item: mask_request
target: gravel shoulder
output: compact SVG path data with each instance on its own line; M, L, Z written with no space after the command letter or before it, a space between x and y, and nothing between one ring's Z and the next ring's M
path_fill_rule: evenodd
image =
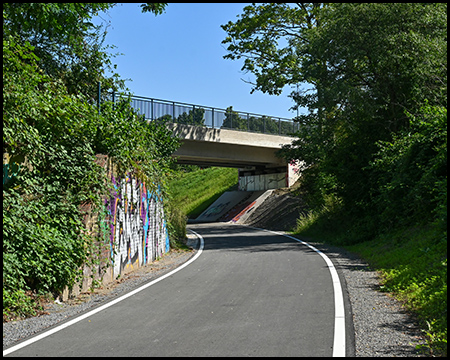
M349 354L358 357L416 357L423 356L415 347L420 344L425 344L425 340L413 315L405 311L400 302L380 291L378 274L369 268L368 264L355 255L343 249L312 242L307 239L303 239L325 253L332 260L346 285L350 304L355 335L355 354ZM45 313L39 316L3 324L3 348L7 347L38 333L64 322L83 312L91 310L96 307L159 277L181 265L194 256L196 250L187 252L171 251L159 260L124 276L121 280L99 289L92 293L81 294L78 298L62 303L48 303L45 308ZM273 218L265 225L262 215L254 214L259 223L251 225L274 230L287 230L272 227ZM196 248L196 238L192 235L188 235L188 245ZM274 205L269 203L259 211L264 211ZM287 222L283 222L283 227L287 226Z
M343 287L347 292L352 313L352 318L355 336L355 357L419 357L424 356L422 352L416 349L416 345L422 345L426 343L415 316L403 308L401 303L386 293L380 291L380 283L378 273L370 268L368 264L354 254L340 248L312 242L302 239L326 254L333 262L344 282Z
M355 357L415 357L424 356L421 351L416 349L416 345L425 345L426 341L413 314L407 312L401 303L386 293L380 291L380 281L379 274L370 268L368 264L356 255L341 248L313 242L305 238L301 238L323 252L332 260L341 277L341 281L345 281L345 286L352 311L352 317L355 336ZM278 189L246 219L246 225L277 231L290 231L295 226L300 214L305 211L305 205L301 199L290 194L293 189Z

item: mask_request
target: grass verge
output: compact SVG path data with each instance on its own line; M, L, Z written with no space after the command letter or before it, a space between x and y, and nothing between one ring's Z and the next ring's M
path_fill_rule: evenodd
M367 239L362 233L371 225L369 220L361 221L351 228L351 219L345 219L345 215L334 210L332 206L325 206L323 211L309 214L299 219L295 234L302 235L319 242L323 242L342 247L358 255L369 263L371 268L379 272L382 290L389 293L403 304L406 309L417 315L422 330L426 336L427 345L422 349L430 355L439 356L447 356L447 235L445 231L430 224L399 228Z
M199 215L220 196L223 192L234 189L238 182L238 170L233 168L228 168L210 167L212 168L200 169L189 172L178 172L173 179L169 181L168 185L172 198L172 202L176 205L178 209L188 217L194 219Z

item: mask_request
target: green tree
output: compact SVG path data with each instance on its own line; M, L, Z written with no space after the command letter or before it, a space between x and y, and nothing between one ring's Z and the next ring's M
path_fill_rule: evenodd
M8 33L14 34L21 43L29 42L34 48L34 53L39 59L39 66L47 75L63 80L70 93L79 93L88 94L92 97L96 94L97 82L101 81L109 87L114 87L114 79L104 79L103 70L111 65L108 55L101 49L101 26L94 26L90 21L93 16L112 7L115 4L101 3L5 3L3 8L4 12L4 22Z
M93 9L104 8L97 4L14 4L5 4L3 15L3 155L20 164L18 174L3 185L3 307L4 320L34 314L35 304L29 294L59 293L66 285L71 285L76 281L81 265L98 259L97 239L87 233L82 208L89 203L97 213L102 209L102 195L107 194L104 171L95 161L97 153L109 154L124 172L132 172L150 187L165 183L165 175L172 163L171 155L178 146L178 142L165 127L155 122L149 123L137 116L126 100L114 104L107 102L103 104L101 116L92 104L90 91L78 90L71 85L67 73L77 76L73 69L79 62L77 41L84 30L83 22L88 20ZM98 80L95 63L88 62L84 65L91 80ZM48 35L62 29L64 21L74 34ZM71 68L64 70L64 62L74 60ZM50 46L57 47L59 40L64 53ZM50 49L43 48L42 43L48 43ZM98 50L99 60L104 55Z
M335 182L330 188L352 206L367 201L373 181L367 166L377 150L376 141L389 140L393 134L409 126L405 110L415 114L427 98L431 105L446 105L446 4L304 4L295 6L284 4L259 4L246 7L240 19L222 26L229 36L222 42L229 43L229 53L225 58L234 59L245 58L242 70L254 72L256 79L253 89L273 94L279 94L283 86L303 82L313 86L312 90L290 94L299 106L308 106L309 113L298 118L300 125L299 139L285 149L284 154L287 158L306 160L319 174Z
M277 119L273 119L269 117L264 115L259 116L251 115L253 116L248 115L244 117L241 117L238 112L232 110L232 105L226 109L225 118L222 124L222 128L232 129L246 131L261 133L275 134L279 134L279 123ZM292 133L292 125L290 129Z
M88 95L92 102L96 101L98 82L101 81L103 90L116 90L124 88L124 82L113 69L110 55L105 52L110 46L102 47L106 33L102 25L95 26L90 20L101 11L106 11L117 5L113 3L5 3L3 7L4 21L4 34L14 34L21 43L29 42L34 48L34 53L39 59L39 66L46 74L62 80L71 94L83 94ZM168 3L147 3L141 5L143 12L151 12L157 15L163 12ZM109 77L104 76L106 69L113 74Z
M3 151L19 161L21 168L17 175L3 187L3 263L4 285L3 290L4 312L22 314L19 298L23 300L25 291L32 290L40 292L59 291L66 285L70 285L74 282L78 269L86 259L90 250L84 231L79 205L94 199L102 187L101 170L94 162L93 139L96 133L95 122L97 115L95 109L77 96L68 94L62 82L53 80L39 69L33 47L17 43L11 35L3 39L3 100L4 118Z
M244 131L248 130L248 123L247 119L241 118L238 113L239 112L233 111L232 105L226 109L225 116L225 118L222 124L221 128L230 129L240 130L244 130Z
M176 122L182 124L194 125L199 126L205 126L204 123L205 120L204 117L205 110L202 108L194 108L187 113L185 112L179 115Z
M433 347L445 355L447 350L447 232L447 3L384 3L278 4L255 4L246 7L240 19L222 26L229 36L224 40L230 52L225 58L234 59L244 58L243 70L252 72L257 78L252 89L278 95L284 85L308 84L307 90L290 94L298 106L308 107L308 113L297 118L299 125L298 138L281 152L287 160L304 159L309 166L302 174L302 190L311 209L313 229L322 239L338 245L347 245L372 240L360 247L371 246L377 251L380 247L402 251L408 246L418 246L418 242L411 233L429 232L411 260L391 259L385 274L398 271L395 287L390 289L419 314ZM309 225L301 219L303 231ZM406 273L405 269L414 269L415 274Z
M302 64L303 48L308 42L305 36L306 31L316 26L318 22L317 15L320 9L320 4L300 4L296 7L291 7L291 4L275 3L266 3L262 4L253 4L245 7L244 12L236 22L229 22L221 27L229 34L222 43L229 44L227 49L229 53L224 58L233 60L245 58L242 70L246 72L252 72L256 77L256 81L251 91L259 90L271 94L280 95L283 86L313 80L304 78L301 68ZM286 46L279 46L280 41L284 42Z
M142 8L142 12L151 12L155 14L155 16L163 13L167 5L167 3L146 3L140 5Z
M392 227L400 223L425 223L433 221L445 232L447 225L447 109L440 107L433 107L426 105L414 116L409 113L410 124L409 128L395 135L391 141L381 141L377 144L379 149L370 165L377 178L377 185L373 190L374 204L379 215L380 225L387 227Z

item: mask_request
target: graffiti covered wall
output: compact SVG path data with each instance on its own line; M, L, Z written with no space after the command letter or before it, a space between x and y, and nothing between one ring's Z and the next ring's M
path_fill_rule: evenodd
M107 210L110 235L110 246L113 269L112 276L115 278L121 274L153 261L169 250L169 239L164 214L162 199L158 196L158 192L152 192L146 188L145 184L128 175L117 179L111 174L114 189L109 199L104 202Z
M98 238L99 253L99 264L94 267L85 265L82 270L83 274L82 280L71 288L66 287L60 296L62 301L75 297L90 289L94 281L105 285L115 280L119 276L152 262L170 250L169 239L165 218L163 203L159 190L153 192L147 188L145 184L129 174L125 176L119 176L111 159L107 155L96 154L96 163L106 170L105 186L112 185L112 191L104 200L104 210L100 220L89 202L80 208L84 215L84 221L87 231Z
M287 186L286 181L286 173L276 173L274 174L263 174L255 175L239 176L239 182L238 187L239 191L260 191L265 190L282 188Z

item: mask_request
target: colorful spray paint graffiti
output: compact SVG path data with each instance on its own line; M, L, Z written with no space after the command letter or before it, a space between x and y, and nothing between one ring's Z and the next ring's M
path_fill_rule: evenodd
M209 208L202 216L207 218L210 217L214 216L220 213L228 206L230 202L225 202L227 203L220 203L219 205Z
M254 201L250 203L246 203L246 205L244 209L240 211L237 215L234 215L230 222L232 222L236 223L244 214L250 212L255 204L257 202L255 201Z
M169 250L169 239L165 220L162 200L157 193L149 191L144 184L129 176L117 179L112 176L114 190L110 198L105 204L108 212L110 229L110 241L111 257L113 264L113 277L117 277L123 272L153 261Z

